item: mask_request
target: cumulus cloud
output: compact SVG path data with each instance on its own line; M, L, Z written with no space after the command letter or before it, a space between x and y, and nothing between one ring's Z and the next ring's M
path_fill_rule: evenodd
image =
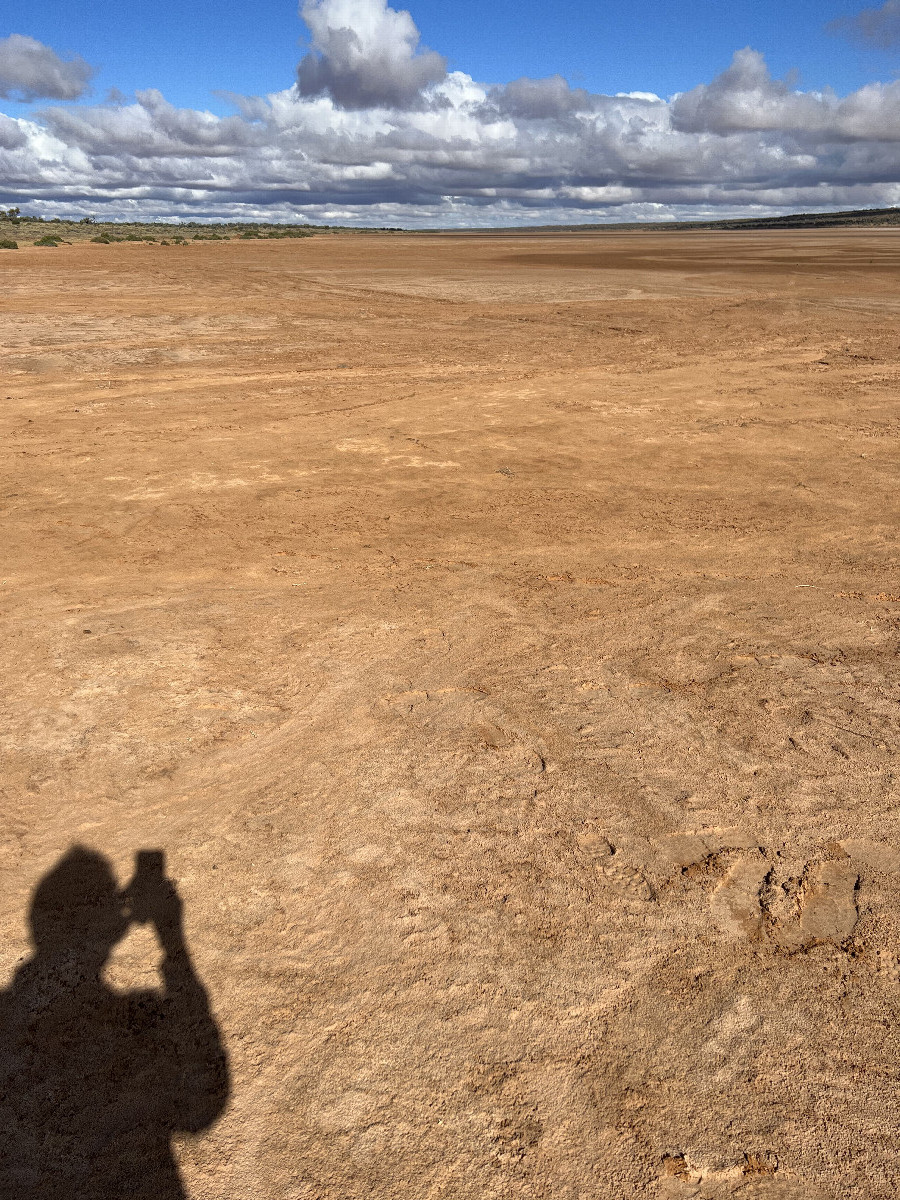
M174 107L155 89L138 92L132 102L47 108L32 120L0 118L0 205L19 204L44 215L101 214L119 218L234 218L415 226L454 226L654 218L691 218L900 204L900 83L873 83L843 98L830 91L804 92L790 79L774 79L759 52L744 48L719 77L667 101L645 91L607 96L572 87L560 75L488 86L459 71L447 72L442 58L421 49L410 14L389 9L384 0L309 0L304 12L312 33L312 49L300 68L298 84L265 96L229 96L237 111L230 116Z
M419 47L419 32L409 12L393 10L384 0L305 0L300 13L310 30L313 47L298 66L298 89L302 96L328 95L339 106L348 109L361 109L377 106L405 108L418 102L424 89L441 81L446 76L446 60L435 52Z
M778 127L783 121L785 107L797 101L804 105L806 99L794 92L786 82L773 80L762 55L748 47L735 53L730 67L708 84L703 84L676 97L672 106L673 123L677 129L689 132L707 131L724 134L753 129Z
M851 16L843 17L829 23L827 28L830 32L845 36L885 50L900 46L900 0L888 0L879 8L867 8Z
M804 93L793 88L788 81L773 79L761 54L747 47L735 53L731 66L708 85L701 85L675 98L671 107L673 128L687 132L708 132L724 136L744 132L779 132L814 138L821 142L869 139L876 142L900 140L900 80L889 84L873 83L842 99L830 91Z
M0 41L0 98L28 101L39 99L74 100L84 95L94 71L85 61L77 56L68 60L62 59L49 47L30 37L19 34L13 34Z

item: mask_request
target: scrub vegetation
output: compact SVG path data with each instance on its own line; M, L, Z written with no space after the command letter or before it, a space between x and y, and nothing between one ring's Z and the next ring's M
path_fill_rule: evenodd
M226 241L237 238L244 239L267 240L307 238L316 233L334 232L338 227L245 222L214 224L195 222L169 223L137 222L105 222L90 218L72 219L54 218L50 220L22 212L18 207L0 211L0 248L19 248L8 244L11 240L22 246L34 245L49 246L65 243L90 242L101 245L120 243L146 243L187 245L193 242ZM355 230L342 230L346 232L363 232Z
M45 246L88 241L103 245L118 243L154 243L162 245L184 245L207 241L295 239L330 233L394 233L427 234L441 231L436 229L405 231L396 227L368 227L300 225L239 222L206 223L202 222L103 222L91 217L69 220L62 218L45 219L12 208L0 211L0 248L19 248L11 243ZM530 227L533 232L573 229L594 233L681 231L685 230L822 229L844 227L876 228L900 226L900 207L816 213L796 213L772 217L687 222L617 223ZM517 233L528 229L498 228L495 232ZM483 229L471 232L484 234L491 231Z

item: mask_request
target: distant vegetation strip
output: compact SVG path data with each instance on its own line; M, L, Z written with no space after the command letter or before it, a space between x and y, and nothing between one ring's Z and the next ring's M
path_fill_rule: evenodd
M733 228L756 229L779 228L791 229L810 228L831 228L844 226L863 227L879 227L900 226L900 207L875 209L851 210L823 213L800 213L768 218L763 217L696 223L703 228ZM693 222L674 226L678 228L692 227Z
M164 245L182 245L210 241L299 239L319 234L374 232L403 232L396 229L367 230L354 227L303 225L256 222L226 222L214 224L194 222L104 222L88 217L72 221L61 218L46 219L25 213L16 207L6 210L0 209L0 249L16 249L20 244L49 247L87 241L99 244L128 243L154 243Z
M17 249L20 244L48 247L87 241L99 244L128 243L148 243L184 245L207 241L295 239L320 234L346 233L489 234L511 235L544 232L586 232L801 229L900 227L900 207L817 213L799 213L773 217L757 217L720 220L652 222L617 222L465 229L429 229L407 230L396 227L368 227L250 222L102 222L90 217L73 220L58 218L47 219L23 213L17 207L0 211L0 249Z

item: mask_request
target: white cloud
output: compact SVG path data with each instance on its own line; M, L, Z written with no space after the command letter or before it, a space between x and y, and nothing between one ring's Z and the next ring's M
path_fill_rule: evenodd
M442 81L446 73L446 59L432 51L418 48L419 33L409 12L390 9L385 0L304 0L300 13L311 32L313 50L304 57L298 67L298 88L303 96L328 95L342 108L357 109L374 106L407 107L416 102L424 88Z
M761 55L745 48L719 77L667 102L647 91L607 96L572 87L559 75L486 87L460 71L447 73L441 58L421 49L411 15L391 10L383 0L313 0L304 10L314 46L299 85L262 97L230 96L238 111L233 117L175 107L153 88L139 93L131 103L49 108L32 120L0 118L0 204L18 203L48 216L76 213L116 216L305 220L392 225L477 225L706 216L900 203L900 83L873 83L842 99L831 92L802 92L788 80L773 79Z
M19 34L13 34L0 41L0 98L30 101L37 99L75 100L83 96L94 71L84 60L78 57L64 61L49 47L30 37Z
M900 141L900 80L890 84L872 83L841 100L832 91L804 93L795 90L789 82L772 78L761 54L748 47L735 53L731 66L708 85L702 85L677 97L671 106L674 128L690 132L708 132L724 135L748 131L791 133L816 137L818 142L854 140Z

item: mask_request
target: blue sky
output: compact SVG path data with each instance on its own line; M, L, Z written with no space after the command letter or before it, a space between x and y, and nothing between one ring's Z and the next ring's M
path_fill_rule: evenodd
M891 203L900 195L900 0L888 0L854 24L855 0L651 0L548 7L537 0L419 1L405 14L381 0L308 0L304 15L286 0L122 4L110 1L30 0L0 26L0 111L16 124L0 125L0 201L22 199L48 215L64 204L167 215L186 206L192 214L347 220L356 223L514 223L536 219L632 219ZM26 103L14 84L32 70L65 72L73 54L95 69L90 83L43 84ZM666 105L614 100L629 91L689 99ZM309 52L304 74L296 88L298 60ZM843 18L850 36L826 29ZM544 82L522 91L521 77ZM263 99L235 105L234 94Z
M825 24L862 6L843 0L645 0L639 6L627 0L559 5L551 12L537 0L459 0L452 4L421 0L410 7L424 44L448 57L449 65L485 82L504 82L522 76L539 77L560 73L575 85L597 92L644 90L666 96L709 80L727 66L734 51L748 45L764 53L775 76L798 69L802 86L849 92L875 79L890 80L900 72L900 54L851 44L826 32ZM29 0L0 32L29 34L64 55L75 53L101 68L93 84L96 97L115 87L127 95L140 88L158 88L176 105L228 111L217 90L261 95L290 85L307 32L291 0L222 1L214 5L205 0L121 5L117 0L93 0L88 4L57 0Z

